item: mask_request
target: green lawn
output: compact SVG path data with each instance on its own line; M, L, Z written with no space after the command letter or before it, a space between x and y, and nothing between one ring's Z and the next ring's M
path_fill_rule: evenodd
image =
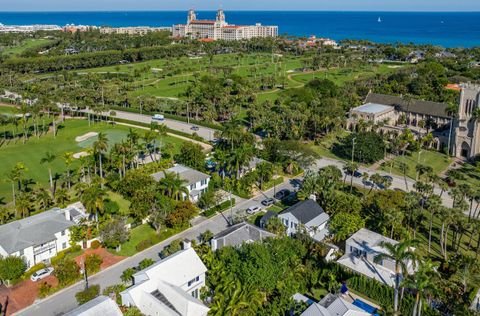
M0 52L1 55L5 55L9 57L14 56L16 56L21 54L27 50L33 48L44 45L51 41L52 40L44 39L26 39L18 45L13 47L6 48L5 50L1 51Z
M451 164L452 160L446 155L442 153L435 151L431 151L423 150L419 152L416 152L409 156L408 155L396 157L393 161L393 166L391 169L392 163L391 161L380 167L379 169L387 172L391 172L398 175L403 175L402 171L399 168L399 163L402 162L407 164L408 168L407 176L413 179L417 178L416 177L416 167L418 163L423 165L432 166L434 174L439 174L445 170Z
M380 64L382 65L368 65L358 66L354 68L338 68L327 70L328 71L323 70L310 73L293 74L291 77L293 81L299 82L304 84L316 78L323 79L327 79L332 81L341 86L346 82L356 80L362 78L366 78L371 77L377 74L385 74L394 72L400 67L395 66Z
M122 244L121 250L118 252L114 252L115 254L123 256L132 256L137 252L136 247L141 241L149 239L158 239L156 231L148 224L143 224L132 229L130 233L130 239L126 243Z
M59 127L56 139L51 132L37 139L36 137L30 137L24 145L21 140L11 141L7 144L3 144L0 148L0 160L2 163L0 166L0 174L4 180L6 172L10 171L17 162L23 162L28 169L25 175L26 179L31 179L34 183L48 184L48 173L46 165L40 165L40 161L46 152L51 152L57 156L57 159L53 162L52 167L53 171L58 175L62 174L65 170L64 160L60 157L66 152L71 152L76 153L85 150L75 141L75 137L79 136L91 131L96 132L102 132L106 133L108 137L112 136L111 145L114 138L117 142L127 135L129 127L118 125L114 126L103 123L99 123L89 126L87 120L68 120ZM185 141L171 136L163 136L161 140L163 144L171 143L174 147L173 153L177 153L179 147ZM11 184L6 181L0 181L0 197L5 197L6 201L11 200ZM144 134L144 130L138 129L140 135Z
M111 200L115 202L119 205L119 211L121 215L127 216L129 213L130 205L131 205L130 201L126 200L124 197L117 193L110 191L108 191L108 196L110 199Z

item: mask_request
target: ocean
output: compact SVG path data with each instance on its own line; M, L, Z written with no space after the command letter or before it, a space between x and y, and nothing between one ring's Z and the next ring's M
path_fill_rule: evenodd
M266 25L279 25L279 34L287 34L301 36L315 35L319 37L328 37L336 40L349 39L363 39L381 43L396 43L394 42L438 45L446 47L469 47L480 46L480 12L370 12L278 11L226 11L226 18L228 23L237 25L259 23ZM32 24L56 24L62 26L66 24L76 24L117 27L122 26L170 26L174 24L186 22L186 11L113 11L111 12L0 12L0 22L7 25ZM214 11L199 11L196 16L200 19L212 19L216 16Z

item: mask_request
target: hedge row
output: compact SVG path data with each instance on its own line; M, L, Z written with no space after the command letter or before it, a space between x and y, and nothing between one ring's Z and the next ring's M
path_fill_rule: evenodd
M217 212L221 212L235 205L235 201L236 202L234 198L230 199L232 200L227 200L207 210L203 212L203 216L209 218L216 214Z

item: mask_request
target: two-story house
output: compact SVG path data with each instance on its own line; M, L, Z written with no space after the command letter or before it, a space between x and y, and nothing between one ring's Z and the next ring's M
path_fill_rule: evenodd
M184 249L159 261L151 266L133 275L133 286L120 293L123 306L135 306L144 314L148 316L202 316L207 315L209 308L204 305L199 299L200 295L200 289L205 286L205 274L207 269L191 245L189 241L184 241Z
M307 200L301 201L286 209L279 213L278 217L285 226L287 235L291 236L296 234L302 225L306 229L307 233L315 240L320 241L330 234L327 225L330 218L328 214L326 214L321 206L314 200L309 199Z
M390 286L394 286L395 280L395 262L389 259L385 259L379 262L376 262L375 257L382 253L386 253L386 249L382 245L382 243L389 243L394 245L399 242L364 228L362 228L346 240L345 253L337 262L353 271L364 275ZM413 266L412 262L407 262L406 264L409 273L413 273Z
M41 262L47 262L59 252L70 247L70 233L69 228L79 223L81 219L87 217L84 206L80 203L75 203L63 209L55 208L35 215L0 226L0 256L4 257L9 256L18 256L24 258L27 268L29 268Z
M197 202L201 195L207 190L210 179L210 175L201 172L185 166L178 164L173 167L157 173L151 175L157 182L164 178L166 173L173 173L178 174L181 179L185 181L184 185L188 191L188 196L189 200L193 202ZM187 195L182 192L183 199L187 199Z

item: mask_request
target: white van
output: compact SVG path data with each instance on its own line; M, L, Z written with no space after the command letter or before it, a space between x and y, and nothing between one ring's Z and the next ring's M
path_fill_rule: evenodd
M164 119L164 115L160 114L155 114L152 116L152 120L160 121L164 121L165 117Z

